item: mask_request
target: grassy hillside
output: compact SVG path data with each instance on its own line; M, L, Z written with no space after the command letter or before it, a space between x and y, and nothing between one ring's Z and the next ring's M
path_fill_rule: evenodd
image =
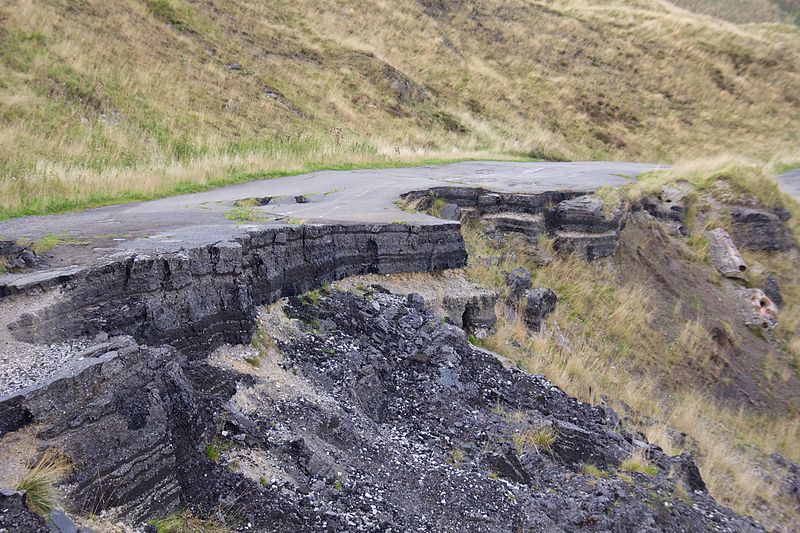
M119 200L140 198L282 172L349 163L374 164L421 159L508 155L575 159L602 158L662 161L729 151L763 158L791 147L800 135L800 31L790 26L738 27L706 17L697 17L668 3L639 0L480 0L475 2L431 0L307 1L256 3L239 0L9 0L0 7L0 217L52 211Z

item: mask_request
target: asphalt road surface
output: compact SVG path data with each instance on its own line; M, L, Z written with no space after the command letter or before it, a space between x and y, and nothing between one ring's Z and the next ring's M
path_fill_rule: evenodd
M800 168L791 171L778 176L777 175L777 180L784 191L792 196L800 202Z
M605 185L618 186L657 166L637 163L599 162L548 163L544 162L465 162L445 165L392 169L377 169L346 171L324 171L273 179L260 180L203 192L138 203L117 205L58 215L26 217L0 222L0 239L38 239L50 233L60 236L70 243L58 246L49 253L48 264L53 267L94 262L117 252L160 252L173 251L185 246L218 241L263 224L358 222L388 223L402 221L424 224L442 222L425 214L404 212L394 203L402 193L439 186L481 186L491 190L534 193L555 190L591 191ZM234 202L245 199L273 197L267 205L248 209L246 213L251 220L237 219ZM296 196L303 196L308 203L297 203Z

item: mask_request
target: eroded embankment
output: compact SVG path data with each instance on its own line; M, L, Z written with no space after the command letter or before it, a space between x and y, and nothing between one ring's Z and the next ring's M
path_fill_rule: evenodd
M276 301L280 297L299 294L327 282L358 274L437 270L465 266L466 256L458 224L434 225L312 225L272 227L247 233L233 240L159 255L132 254L104 265L55 276L34 276L1 286L0 293L5 300L38 297L44 292L58 290L56 301L32 313L24 313L8 324L15 338L27 342L44 343L101 333L132 335L138 342L152 345L169 344L182 351L204 353L223 342L248 342L252 332L254 313L257 306Z
M458 224L425 225L341 225L273 227L248 232L234 239L166 254L131 254L96 267L27 275L0 287L7 346L42 345L73 338L94 339L95 344L79 353L61 369L32 386L0 399L0 437L34 424L41 443L61 447L77 465L68 490L72 508L79 513L93 513L113 506L134 522L176 506L185 483L197 483L196 474L211 475L196 447L209 427L215 427L214 415L236 390L237 377L208 367L202 359L221 343L248 343L252 335L258 306L355 274L442 270L465 266L466 256ZM37 364L26 357L16 362L20 365Z
M70 338L94 339L62 372L0 401L0 452L9 453L5 436L29 435L39 449L58 448L72 460L76 469L62 487L68 509L79 516L110 511L132 525L183 507L202 517L223 517L231 528L264 530L425 530L592 529L599 524L644 524L643 530L681 529L700 522L710 531L758 530L758 525L718 506L708 494L689 455L673 458L622 428L613 412L575 401L545 380L503 367L492 354L471 347L461 329L442 322L415 293L404 299L374 286L363 295L311 293L280 304L295 321L258 330L251 359L210 352L223 344L251 342L259 307L351 275L375 273L428 272L465 266L466 254L458 223L425 225L336 225L263 228L230 240L163 254L131 254L97 267L18 279L0 288L4 333L11 332L13 343L42 345ZM515 231L534 238L541 230L571 239L588 260L613 252L622 222L620 213L607 214L598 201L572 193L515 195L465 188L462 193L486 204L478 215L531 216L534 224ZM468 302L459 302L453 323L474 328Z

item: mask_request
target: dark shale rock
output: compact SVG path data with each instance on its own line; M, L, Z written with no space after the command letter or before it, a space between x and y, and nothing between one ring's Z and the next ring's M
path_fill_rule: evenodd
M781 222L787 222L791 217L791 213L788 209L783 206L779 205L771 209L771 212L777 216Z
M610 471L641 445L609 418L608 411L576 401L543 378L504 366L494 355L471 346L457 327L440 322L418 294L405 297L375 291L369 299L334 291L318 301L290 297L286 311L308 332L277 343L286 369L303 381L307 393L268 393L259 378L216 367L167 347L142 347L129 338L112 338L90 349L81 364L50 382L0 400L0 421L16 410L26 410L43 446L61 446L77 467L65 490L75 512L96 512L116 506L132 524L184 507L203 517L224 510L254 531L419 530L506 532L512 530L535 531L760 531L757 524L718 505L702 490L693 493L691 506L674 496L677 480L701 488L689 457L671 458L652 445L645 448L659 473L651 478L632 473L632 484L612 475L607 479L593 479L579 473L586 462ZM204 456L203 446L222 434L233 449L267 454L274 477L260 483ZM520 433L547 425L558 435L550 450L509 446ZM234 399L245 393L257 401L257 408L241 409Z
M12 326L14 337L27 342L53 342L70 338L93 336L102 331L118 336L131 335L139 342L156 346L167 342L181 351L203 353L225 342L236 343L250 342L256 306L276 301L279 297L299 294L330 281L357 274L439 270L466 266L466 256L458 225L354 225L270 227L250 232L235 240L169 254L133 255L96 267L20 277L0 286L0 296L40 292L54 286L61 286L61 296L56 303L34 314L23 314Z
M466 187L435 187L430 189L406 193L401 197L407 201L418 201L420 209L428 209L434 199L441 199L448 203L457 204L460 208L474 210L478 216L499 213L519 213L538 214L543 212L548 205L556 204L562 201L580 196L586 193L570 191L552 191L531 194L525 193L516 193L494 192L487 189Z
M457 204L449 203L443 206L440 211L440 217L447 220L460 221L461 219L461 208Z
M584 196L570 200L566 200L545 212L545 224L549 233L554 239L553 245L555 250L561 253L575 253L585 259L590 261L613 255L616 249L622 224L622 214L618 209L611 214L606 214L603 202L596 198L588 196Z
M768 274L765 279L765 285L763 290L766 295L778 308L782 307L783 303L783 298L778 280L772 276L773 275Z
M646 196L640 199L640 205L651 215L656 218L673 221L683 224L685 221L687 207L686 202L686 194L679 190L669 187L664 187L658 194L651 196Z
M615 255L617 245L619 241L619 231L613 231L597 234L590 234L570 232L556 232L553 242L553 248L560 254L575 254L585 260L591 261Z
M4 271L19 271L35 267L39 265L41 260L30 247L18 245L14 241L0 240L0 260L2 260Z
M546 211L545 217L547 226L550 231L601 233L618 230L619 228L621 214L617 212L612 215L606 215L604 203L599 199L589 196L582 196L577 198L564 201Z
M0 533L49 533L50 530L46 522L43 518L29 510L25 502L25 494L21 492L5 489L0 489Z
M576 401L545 380L505 366L492 355L469 345L461 335L451 335L452 327L437 320L430 310L392 294L376 294L370 302L348 293L333 293L316 307L291 298L289 312L311 327L318 322L329 325L324 332L307 334L281 346L287 359L321 394L330 395L348 415L349 425L336 435L316 432L329 446L331 462L348 465L348 479L340 496L316 498L315 502L327 523L349 523L350 530L373 528L372 513L360 510L365 499L398 530L483 531L759 531L759 525L715 504L706 491L690 456L668 457L656 447L642 444L659 473L652 478L633 473L630 485L612 474L607 480L580 475L581 465L590 463L610 472L639 445L600 409ZM550 450L515 448L509 444L515 434L545 425L554 427L558 438ZM369 403L353 398L349 387L368 367L372 390L381 391L380 413L366 407ZM326 427L328 414L306 410L304 427ZM284 405L265 409L265 415L275 413L277 426L291 427L295 416L283 415ZM694 490L690 506L675 496L675 484L679 482ZM314 478L298 480L304 485L314 485Z
M694 462L692 456L689 452L683 452L674 458L671 473L684 484L686 489L690 491L698 491L707 492L707 488L698 468Z
M558 299L555 293L550 288L538 288L524 291L525 303L523 310L523 319L530 329L534 331L540 331L542 323L547 316L555 310Z
M495 305L497 301L497 294L492 291L483 291L470 297L464 306L464 311L462 315L461 326L468 334L472 334L481 339L486 337L497 321L495 310ZM447 297L445 297L445 307L447 307Z
M780 454L776 452L770 456L774 464L783 470L781 484L785 493L791 495L795 503L797 511L800 511L800 465L786 459Z
M510 271L505 274L505 282L510 292L509 296L514 300L517 300L523 297L526 291L531 288L531 273L526 269L521 267Z
M483 225L484 231L488 236L493 237L507 233L519 233L528 236L534 241L545 233L544 219L540 213L535 215L523 213L499 213L486 215L481 220Z
M50 527L51 533L80 533L74 522L61 510L57 508L53 508L50 513L49 516Z
M535 194L496 192L478 188L456 187L439 187L421 191L412 191L402 196L408 202L413 201L420 210L428 210L436 198L458 205L464 213L469 213L468 218L480 217L485 233L491 237L500 237L507 233L521 233L534 241L545 233L554 238L554 248L561 253L576 253L588 261L614 255L622 224L622 211L616 210L610 215L606 214L603 202L582 192L572 191L552 191Z
M764 210L738 207L733 207L731 211L732 225L732 236L737 245L748 250L759 251L785 251L797 245L778 215Z
M669 187L664 187L659 193L649 196L645 196L640 199L638 208L635 204L631 209L635 210L639 208L643 209L652 216L663 221L675 236L688 236L688 231L684 225L689 201L685 192L680 190Z

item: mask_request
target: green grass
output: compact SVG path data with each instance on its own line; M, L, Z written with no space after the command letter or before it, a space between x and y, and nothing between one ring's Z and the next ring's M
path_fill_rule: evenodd
M484 342L480 339L471 334L469 335L468 336L468 342L472 345L478 347L482 347Z
M252 206L237 206L225 214L225 217L230 220L239 223L260 221L264 219L265 215Z
M609 478L608 473L596 466L591 464L584 464L581 469L581 473L584 475L593 477L598 478Z
M252 355L245 358L245 362L246 362L252 366L257 368L261 366L261 357L258 355Z
M528 450L532 449L538 452L551 450L550 449L557 439L556 431L550 426L542 426L535 428L530 428L518 433L515 433L512 437L512 442L519 455Z
M776 174L783 174L800 168L800 162L793 162L795 163L780 164L776 169Z
M218 444L214 441L205 444L203 448L203 452L204 456L214 462L218 462L220 459L220 450Z
M621 462L620 467L623 471L643 474L651 477L655 476L659 473L659 469L645 458L642 453L634 453L630 456Z

